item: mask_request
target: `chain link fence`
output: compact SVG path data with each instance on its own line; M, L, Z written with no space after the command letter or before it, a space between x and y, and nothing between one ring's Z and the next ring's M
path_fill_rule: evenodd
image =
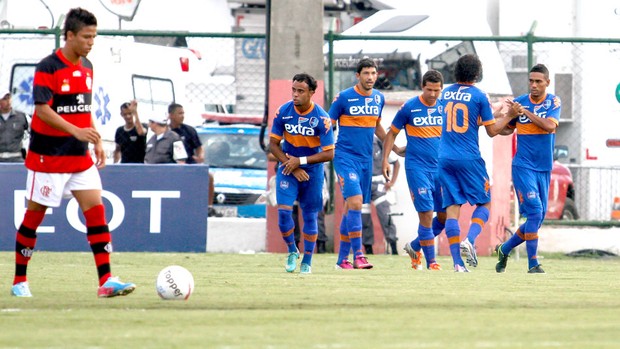
M485 37L392 37L327 35L334 50L325 63L332 75L327 75L328 82L326 86L336 92L354 84L352 72L357 61L363 56L369 56L379 62L379 79L376 87L382 90L386 96L400 102L420 93L419 88L420 78L426 68L442 71L447 83L454 82L451 73L457 58L466 53L477 53L481 58L485 72L479 86L496 86L483 88L496 102L501 95L494 92L503 76L507 77L510 94L508 98L529 93L529 67L541 62L549 68L551 84L547 91L560 97L562 101L562 112L560 124L556 132L557 159L550 184L549 217L572 222L576 220L604 225L610 223L615 199L620 196L620 107L617 88L620 83L620 74L609 68L620 64L620 41L612 39L538 38L529 35L522 37L493 38ZM493 44L502 62L501 70L496 69L492 61L484 58L489 47L481 49L484 42ZM348 47L358 47L347 54L339 48L340 40L360 40ZM414 51L409 48L423 47L432 54L426 56L424 50ZM385 51L380 54L376 48L368 50L373 46L383 46ZM573 181L564 174L569 171ZM327 95L332 96L334 92L328 91Z
M620 40L537 38L529 35L522 37L465 38L459 37L385 37L381 40L401 42L390 55L373 57L380 62L380 79L377 85L396 100L403 101L419 92L419 83L426 66L442 71L450 83L450 72L459 56L477 48L480 43L492 46L501 59L501 70L485 70L484 80L491 82L508 81L507 97L528 93L528 68L534 64L543 62L551 71L551 85L548 91L562 98L562 117L556 136L556 145L561 146L559 162L571 171L573 184L552 181L552 195L565 195L574 205L574 213L563 217L587 221L609 221L615 197L620 197L620 150L614 140L620 139L620 105L617 101L616 88L620 82L620 75L615 68L620 64ZM195 124L201 121L204 114L214 112L263 116L265 106L265 38L263 34L232 33L228 34L127 31L100 31L90 57L95 67L95 81L93 101L93 115L112 129L123 123L118 111L121 103L134 98L142 105L149 106L148 112L159 112L173 100L185 105L187 118ZM30 31L0 30L0 90L12 89L14 109L32 113L33 104L31 92L34 64L60 44L60 32L52 30ZM347 56L325 50L326 108L335 92L354 84L354 76L351 61L356 59L353 52ZM420 52L397 49L408 45L412 47L425 42L440 43L445 47L422 60ZM340 42L356 39L328 33L325 47L337 47ZM371 46L377 37L359 37ZM485 69L492 64L483 60Z

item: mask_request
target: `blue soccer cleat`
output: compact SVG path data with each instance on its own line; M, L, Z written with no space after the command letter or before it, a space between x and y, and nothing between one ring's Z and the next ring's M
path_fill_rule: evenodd
M296 270L296 265L297 261L299 258L299 253L298 251L296 252L292 252L288 253L285 269L287 272L291 273Z
M120 281L118 277L109 277L103 285L98 288L98 297L103 298L119 296L123 296L135 291L136 285L132 283L124 283Z
M32 297L32 295L29 288L28 282L21 282L12 286L11 291L11 295L17 297Z
M310 274L312 273L311 269L311 265L305 263L301 263L300 268L300 274Z

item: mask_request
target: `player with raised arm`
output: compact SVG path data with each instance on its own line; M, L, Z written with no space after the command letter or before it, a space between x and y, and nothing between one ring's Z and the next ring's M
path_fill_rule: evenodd
M525 241L528 258L528 273L545 273L537 260L538 232L546 214L551 172L553 165L553 154L555 139L555 131L559 123L561 111L561 101L559 97L546 92L550 82L549 72L546 66L542 64L537 64L529 70L529 85L530 93L515 98L513 108L520 108L520 114L508 124L503 134L511 134L516 127L517 133L517 150L512 162L512 173L513 181L519 203L520 213L526 216L525 222L510 239L496 248L499 260L496 266L496 271L500 273L505 271L508 258L510 251Z
M129 294L136 288L135 284L122 282L111 274L110 255L112 251L111 236L106 220L101 194L102 186L98 169L105 167L105 156L100 135L95 128L91 112L93 73L92 64L86 57L93 45L97 32L97 20L93 14L81 8L74 8L67 13L64 26L65 45L40 61L35 70L33 92L35 107L31 128L31 138L25 164L28 170L26 188L27 208L23 221L16 234L15 258L15 275L11 292L14 297L31 297L27 276L27 267L35 247L37 236L36 230L43 220L47 207L59 207L63 198L75 197L85 217L87 239L93 252L98 275L98 297L110 297ZM94 164L88 144L93 143L96 160Z
M479 147L478 129L480 124L484 126L488 136L493 137L499 134L510 121L510 117L494 118L488 95L474 85L482 76L482 64L478 57L471 53L458 58L455 68L456 83L444 89L440 98L443 107L442 120L442 131L439 147L438 175L442 189L442 205L446 210L446 219L445 228L456 272L468 272L459 252L462 252L470 266L476 267L478 263L475 247L475 240L488 220L491 196L489 178ZM461 205L467 202L476 206L472 216L467 238L461 242L460 237L459 217Z
M407 143L405 155L405 171L411 197L419 217L418 236L412 241L407 243L404 248L411 259L412 269L422 269L421 250L423 250L426 261L426 267L431 270L441 270L440 266L435 259L435 252L434 239L444 228L446 217L445 209L442 208L441 189L437 175L438 160L437 160L442 121L442 106L437 101L443 87L443 77L441 73L431 69L422 76L422 94L406 101L401 107L395 116L385 138L384 148L391 149L400 130L405 129ZM383 173L387 180L391 180L390 166L388 162L387 153L383 156ZM437 212L437 216L433 218L433 212Z
M288 254L285 269L288 273L296 270L299 254L293 234L295 226L292 213L294 203L297 199L302 212L303 226L304 252L300 267L300 274L310 274L312 257L318 235L318 212L323 209L322 187L324 179L323 162L330 161L334 155L334 138L330 119L326 111L310 99L317 89L317 81L308 74L302 73L294 76L292 80L292 101L287 102L279 108L273 121L270 137L270 151L281 164L278 168L276 176L276 200L278 204L278 222L281 234L287 246Z

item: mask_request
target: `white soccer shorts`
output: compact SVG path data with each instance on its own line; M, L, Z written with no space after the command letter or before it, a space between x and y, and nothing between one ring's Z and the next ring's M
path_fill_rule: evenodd
M42 205L50 207L59 207L63 198L68 199L73 198L72 191L77 190L102 190L102 184L98 169L94 165L82 172L72 173L54 173L36 172L28 169L27 184L26 186L27 192L26 198Z

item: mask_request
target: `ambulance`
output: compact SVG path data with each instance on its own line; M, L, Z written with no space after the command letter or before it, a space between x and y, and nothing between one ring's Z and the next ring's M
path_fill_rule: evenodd
M187 47L175 47L136 41L134 37L105 37L99 36L88 56L94 67L92 114L98 130L102 136L108 159L112 158L115 130L125 122L120 115L120 104L134 99L138 101L138 112L142 122L147 122L150 115L167 113L167 106L174 101L184 106L186 118L185 123L194 126L202 124L202 113L209 110L228 110L235 102L235 88L233 75L213 75L213 67L203 61L199 53ZM35 67L38 61L55 50L55 44L52 35L0 35L0 51L3 52L1 76L11 77L0 82L0 88L10 91L13 97L13 109L32 115L34 108L32 89ZM158 38L164 40L180 39L178 38Z

